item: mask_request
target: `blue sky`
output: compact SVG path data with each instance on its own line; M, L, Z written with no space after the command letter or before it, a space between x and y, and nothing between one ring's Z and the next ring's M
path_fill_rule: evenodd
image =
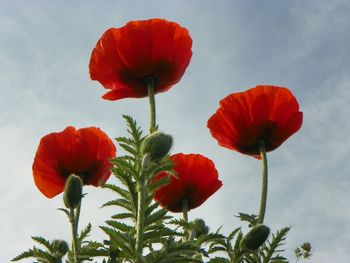
M101 100L104 90L98 83L89 80L88 65L91 52L97 40L107 28L123 26L127 21L159 17L174 21L189 29L193 42L193 58L181 82L168 92L156 96L160 129L173 135L175 140L173 152L200 153L210 158L215 162L224 186L202 206L190 213L190 218L203 217L213 230L223 225L225 233L241 224L234 216L239 212L257 213L260 193L260 164L257 160L219 147L206 128L207 119L216 111L220 99L233 92L242 91L262 83L289 87L298 99L301 109L304 113L304 123L301 130L275 151L269 154L270 178L266 223L274 230L286 226L293 226L288 238L286 255L293 261L292 250L305 241L311 242L314 248L313 263L347 262L350 239L350 174L350 124L349 120L350 80L350 2L346 0L312 0L278 1L239 0L203 1L196 0L160 1L20 1L0 0L0 70L1 74L0 121L0 158L2 183L0 187L2 212L0 228L1 262L7 262L20 252L32 246L31 235L41 235L50 239L59 238L69 239L69 227L63 214L55 209L62 206L61 196L48 200L35 187L31 172L32 161L40 138L47 133L63 130L68 124L77 127L98 126L113 138L125 134L125 124L121 118L121 114L131 114L147 130L148 108L147 99L129 99L113 102ZM100 189L88 187L83 206L82 225L92 222L95 227L92 237L101 240L104 236L98 228L114 211L106 209L98 209L100 205L112 197L110 193Z

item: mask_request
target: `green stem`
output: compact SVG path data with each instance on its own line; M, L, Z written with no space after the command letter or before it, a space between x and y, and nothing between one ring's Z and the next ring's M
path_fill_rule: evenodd
M72 208L70 208L70 212L69 217L72 228L72 242L74 254L74 263L77 263L78 261L78 250L77 233L77 218L75 215L74 209ZM79 206L80 208L80 205Z
M188 202L185 198L182 202L182 206L183 218L186 222L187 224L188 222ZM192 231L194 231L195 230L185 229L184 230L184 236L183 240L186 241L191 239L192 237Z
M137 181L138 199L137 222L136 225L136 245L135 249L136 255L136 263L141 263L142 261L142 255L143 249L142 245L143 241L144 222L145 204L145 183L143 178L141 178Z
M264 220L266 208L267 199L268 183L268 168L266 152L264 141L259 141L258 146L259 144L260 153L262 160L262 185L261 200L259 214L257 222L258 224L262 224Z
M136 226L136 243L135 248L136 258L136 263L142 263L143 245L144 223L145 206L146 188L148 184L144 177L144 175L148 169L149 161L150 156L146 155L142 161L142 167L140 172L140 176L136 183L137 185L138 198ZM149 131L151 134L156 131L156 116L155 93L155 88L154 77L150 76L145 79L146 82L150 108L150 127Z
M150 134L151 134L156 131L156 113L155 96L154 77L149 77L147 78L146 79L147 87L149 100L150 110Z
M186 199L182 201L182 207L183 217L186 222L188 222L188 202Z
M76 231L77 231L76 233L77 235L79 222L80 217L81 205L82 201L80 201L80 202L77 208L76 207L75 219L75 223Z

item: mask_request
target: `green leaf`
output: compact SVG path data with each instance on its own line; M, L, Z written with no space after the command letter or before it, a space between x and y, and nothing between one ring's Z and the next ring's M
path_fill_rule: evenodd
M113 206L118 206L124 208L134 214L135 214L135 212L134 208L127 200L123 199L114 199L116 200L112 200L102 205L102 207Z
M147 218L157 207L158 209L159 204L157 203L155 203L149 206L148 207L145 212L145 217Z
M119 213L114 215L110 218L115 219L122 219L133 218L133 214L131 213Z
M23 252L19 255L11 260L12 261L18 261L23 259L28 258L34 257L33 250L30 249L30 250Z
M50 241L49 241L42 237L36 236L31 237L33 240L47 248L51 253L53 250L52 246L51 245Z
M133 227L123 223L113 220L107 220L106 223L110 226L123 232L133 232L136 230Z
M124 198L130 201L131 201L130 194L129 192L116 185L109 184L105 184L101 186L104 188L106 188L111 190L117 193Z
M64 208L59 208L56 210L59 210L65 213L68 217L69 219L70 215L70 214L68 210Z
M144 221L144 225L147 226L156 222L164 218L164 217L167 213L167 210L163 209L161 209L147 216Z
M91 229L92 227L90 223L89 223L86 228L83 229L80 234L78 240L81 244L82 242L88 235L91 231Z
M101 226L100 228L110 237L110 243L114 245L122 250L122 252L130 258L132 258L134 254L134 243L131 236L127 234L114 230L113 228Z
M272 240L267 242L269 244L264 244L262 249L265 253L264 254L262 263L267 263L270 261L269 260L273 259L274 254L277 253L284 251L285 250L279 248L284 245L284 242L288 233L290 229L290 227L286 227L277 231L277 233L272 235ZM279 257L278 253L275 257L275 258Z
M162 186L169 184L171 179L169 178L171 177L164 177L160 179L159 179L154 182L151 183L149 187L149 191L152 192Z
M241 213L240 212L238 216L235 216L241 219L240 220L244 222L248 222L249 223L249 227L254 227L257 223L257 216L253 214L249 215L250 214Z

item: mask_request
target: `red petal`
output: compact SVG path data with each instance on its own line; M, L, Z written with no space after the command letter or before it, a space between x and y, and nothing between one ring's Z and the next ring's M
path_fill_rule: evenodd
M110 166L109 159L115 157L116 152L115 147L111 140L99 129L94 127L77 130L73 127L67 127L64 131L56 133L52 133L45 136L41 139L39 146L37 150L33 165L33 174L34 180L39 190L46 196L51 198L63 191L65 182L68 176L73 173L82 176L84 184L91 184L97 186L100 180L105 182L110 175Z
M212 161L202 155L196 154L179 154L170 156L174 163L174 169L178 175L178 177L172 177L171 182L167 185L156 190L155 200L160 202L162 206L166 207L169 211L178 212L182 212L182 204L185 199L188 203L188 207L190 210L199 206L222 186L221 182L218 178L218 174ZM166 175L166 173L161 173L156 176L154 180L158 180Z
M213 137L217 139L219 144L230 149L259 158L259 151L258 142L263 139L267 151L271 151L275 149L293 134L300 129L302 122L302 114L299 110L299 106L293 94L286 88L271 86L258 86L244 92L232 94L220 101L220 106L216 113L209 119L207 125Z
M187 29L180 27L178 24L161 19L152 19L141 21L133 21L120 28L113 28L106 31L98 42L92 54L89 66L91 79L99 81L103 86L112 90L102 97L109 100L115 100L129 97L138 98L147 96L147 88L144 82L145 77L152 76L156 78L155 89L156 93L166 91L179 81L188 65L192 55L191 47L192 45L192 40L188 33Z

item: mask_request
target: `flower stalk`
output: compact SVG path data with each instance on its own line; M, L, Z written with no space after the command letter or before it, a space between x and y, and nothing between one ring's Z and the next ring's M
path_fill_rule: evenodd
M188 202L185 198L182 202L182 206L183 218L187 223L188 221Z
M78 263L78 253L79 253L77 237L78 229L78 223L80 211L80 203L77 209L75 214L75 210L72 208L69 209L69 220L71 224L72 234L72 247L74 254L74 263Z
M262 185L261 198L259 214L257 221L258 224L262 224L264 220L266 209L267 200L268 182L268 170L267 157L266 153L265 144L263 140L262 140L258 142L260 153L262 161Z
M154 77L150 76L151 77L147 77L146 80L148 94L150 109L150 134L151 134L156 131L156 114L155 95L155 88Z
M143 239L144 223L145 203L145 182L143 178L140 178L137 183L138 201L137 219L136 230L136 245L135 249L136 255L136 263L141 263L142 261L142 251L143 253L142 245Z
M144 222L145 207L146 183L144 176L147 172L150 159L150 154L146 153L142 161L142 166L139 179L136 183L137 183L138 200L137 212L136 233L135 257L136 263L141 263L142 261L143 246ZM154 77L150 76L145 79L146 82L150 108L150 126L149 133L151 134L156 131L156 107L155 102L154 81Z

